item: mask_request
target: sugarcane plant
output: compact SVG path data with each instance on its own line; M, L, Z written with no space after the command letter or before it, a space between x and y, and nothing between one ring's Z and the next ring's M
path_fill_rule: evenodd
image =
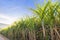
M59 3L56 2L55 4L52 4L51 1L47 1L49 2L43 7L39 7L41 6L37 7L37 9L31 9L34 13L34 14L38 15L41 20L41 24L43 31L43 37L44 39L42 40L46 40L45 37L46 37L45 30L46 30L44 26L47 21L48 23L48 25L46 26L50 26L51 36L51 40L53 40L53 35L54 37L53 32L53 27L56 27L57 23L56 25L57 18L60 13L58 13L57 9L58 11L58 7L60 10L59 6L60 7ZM60 17L59 18L60 20Z
M11 25L7 28L6 29L2 29L0 32L0 34L4 35L5 36L11 40L59 40L60 36L58 35L60 34L58 30L57 29L57 28L60 28L60 10L60 6L58 2L54 3L53 3L50 1L48 1L45 5L41 6L39 4L36 8L36 9L31 8L29 9L33 12L34 16L30 17L26 17L25 19L21 19L16 21ZM59 27L58 27L58 26L59 26ZM60 29L59 29L59 30L60 30Z

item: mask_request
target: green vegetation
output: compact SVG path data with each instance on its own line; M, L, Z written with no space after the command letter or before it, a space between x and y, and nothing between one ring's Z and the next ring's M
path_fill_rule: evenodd
M14 25L13 23L9 28L5 29L4 29L1 31L0 32L2 34L11 40L59 40L60 38L59 34L60 30L59 32L60 29L58 31L57 28L60 28L59 26L60 26L60 7L59 3L51 3L51 1L50 1L48 2L43 6L41 7L39 6L38 5L36 9L31 9L35 15L36 16L30 17L28 17L24 20L22 19L15 22L14 21Z

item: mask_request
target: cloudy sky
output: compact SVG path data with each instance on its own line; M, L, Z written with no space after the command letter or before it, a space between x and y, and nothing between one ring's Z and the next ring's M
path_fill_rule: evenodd
M31 16L32 14L32 12L28 9L31 8L35 8L35 7L34 3L38 3L43 4L44 0L36 1L38 0L0 0L0 23L10 24L19 18L23 17L27 15ZM53 0L53 1L54 1L55 0Z

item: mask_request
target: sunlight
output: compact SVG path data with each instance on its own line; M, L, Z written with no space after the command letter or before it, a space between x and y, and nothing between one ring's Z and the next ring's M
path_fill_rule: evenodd
M12 18L8 16L1 14L0 15L0 23L7 24L9 24L13 23L16 19L17 18L13 18L12 16Z

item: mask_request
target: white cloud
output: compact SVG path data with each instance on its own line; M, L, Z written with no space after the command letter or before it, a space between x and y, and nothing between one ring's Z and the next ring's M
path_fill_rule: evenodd
M17 18L10 17L3 14L0 14L0 23L9 24L13 23Z
M0 18L3 18L9 20L10 18L9 17L2 14L0 14Z

